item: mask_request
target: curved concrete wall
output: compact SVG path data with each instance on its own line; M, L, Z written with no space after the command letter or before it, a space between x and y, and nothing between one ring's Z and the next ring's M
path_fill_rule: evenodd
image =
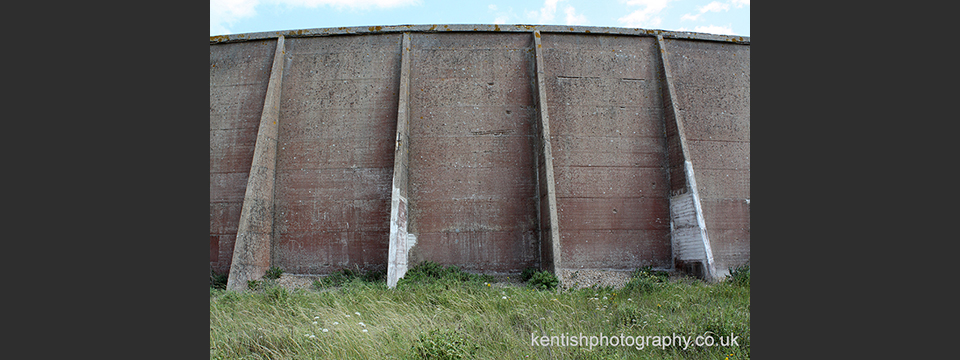
M291 273L324 274L343 268L390 269L393 281L412 264L425 259L478 272L515 273L532 266L553 271L587 269L631 270L643 266L691 270L710 278L749 259L749 38L650 30L559 26L436 25L304 30L211 37L211 235L211 268L222 273L230 269L231 284L259 277L270 264Z

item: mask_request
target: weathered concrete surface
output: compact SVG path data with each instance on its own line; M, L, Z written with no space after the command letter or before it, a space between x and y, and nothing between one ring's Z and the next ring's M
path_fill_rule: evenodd
M283 78L283 98L280 111L280 148L277 161L276 237L272 262L289 273L322 274L349 267L364 270L386 270L391 186L393 174L393 154L396 126L400 54L400 34L287 39L285 56L286 68Z
M537 120L532 91L534 54L531 34L461 33L416 33L411 35L410 118L410 197L409 231L417 236L417 246L411 250L411 261L430 260L443 264L458 265L466 270L488 272L517 272L529 266L539 267L539 248L536 177L534 158Z
M387 284L389 288L394 288L397 284L398 280L403 277L408 269L410 249L416 244L416 236L408 233L409 205L409 177L410 149L409 126L410 70L411 66L410 51L411 42L409 33L404 33L401 46L401 63L396 135L391 202L389 248L387 271Z
M536 89L534 93L539 117L537 139L537 150L535 154L537 163L538 197L539 204L541 268L554 273L562 267L561 248L554 167L550 125L549 108L547 101L546 79L541 31L534 31L536 82Z
M228 46L211 46L210 53L210 267L218 273L224 274L229 271L239 224L242 205L253 158L258 129L277 42L276 38L235 44Z
M279 116L280 82L283 72L284 37L280 37L277 42L257 134L247 185L244 196L233 255L226 287L230 290L243 290L247 288L247 281L261 278L270 265L271 245L274 233L273 222L274 199L276 172L277 144L277 132Z
M691 214L680 202L694 182L700 201L690 203L705 244L720 271L749 259L749 38L638 29L511 25L420 25L304 30L211 37L211 267L220 272L229 267L247 189L248 176L258 171L252 160L277 35L285 35L272 210L263 202L261 216L249 219L265 230L258 245L269 239L268 262L290 273L323 274L347 267L378 271L403 262L390 257L408 249L408 265L426 259L475 271L509 273L533 266L568 275L578 270L628 271L643 266L673 268L675 253L689 250L672 247L671 237L684 235L676 214ZM663 81L667 69L675 82L672 98ZM662 36L666 51L662 57L656 36ZM684 165L690 161L693 177L688 181Z
M664 112L668 170L671 184L670 195L670 221L671 231L670 236L675 269L710 280L715 280L717 274L701 204L696 178L690 158L689 147L686 138L682 118L676 98L675 80L673 76L674 71L663 37L658 34L657 39L661 63L661 98Z
M686 137L685 141L696 178L703 215L718 276L725 275L729 269L749 261L750 235L749 199L750 167L749 157L750 123L750 47L746 45L701 41L682 41L666 39L665 45L674 80L675 98Z
M590 36L542 33L542 38L550 122L563 269L634 269L641 266L672 267L669 239L669 209L665 151L656 40L647 37L600 35Z

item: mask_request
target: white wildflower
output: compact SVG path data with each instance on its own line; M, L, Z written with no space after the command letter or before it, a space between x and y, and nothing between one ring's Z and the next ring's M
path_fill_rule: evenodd
M507 297L506 296L502 296L502 299L507 299Z
M321 330L324 332L328 332L328 329L325 328Z
M362 315L358 312L353 313L358 316Z
M331 324L336 325L340 324L338 323L340 322L335 321Z
M363 330L361 331L365 333L369 331L367 329L363 329Z
M364 327L366 327L366 326L363 322L359 322L358 325L360 325Z

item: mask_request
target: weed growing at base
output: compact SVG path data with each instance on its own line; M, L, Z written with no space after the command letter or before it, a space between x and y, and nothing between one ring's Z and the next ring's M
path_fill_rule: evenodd
M741 286L750 286L750 267L749 263L738 266L738 267L730 269L730 277L726 280L736 285Z
M285 289L265 281L257 291L236 292L210 288L210 358L398 358L402 359L515 358L547 359L558 358L598 359L617 358L715 358L744 359L750 357L750 282L727 281L711 284L688 278L669 281L659 273L641 268L624 288L591 288L576 290L536 290L529 286L489 287L492 277L466 273L459 269L431 264L421 264L411 269L395 289L387 289L384 281L363 281L365 275L372 279L376 276L343 271L340 285L323 287L323 291ZM621 335L630 336L680 334L686 336L710 335L739 337L737 346L693 347L689 349L648 347L641 350L630 347L530 346L531 336Z
M362 272L358 269L356 270L346 269L342 269L332 273L329 275L313 282L312 287L317 290L326 288L330 288L342 286L350 282L357 281L370 283L383 282L386 276L386 271L372 271Z
M210 287L213 289L217 289L222 290L226 289L226 285L228 281L228 274L217 274L211 267L210 274Z
M528 281L528 286L540 290L552 290L556 288L559 283L559 279L553 274L549 272L545 271L540 271L533 273Z
M418 264L407 271L403 278L399 279L398 284L398 288L406 285L422 283L435 283L439 282L448 283L456 283L461 282L472 283L495 282L494 276L479 274L474 274L463 271L456 266L449 266L445 267L434 262L425 261Z
M280 267L272 266L271 267L267 269L265 274L264 277L266 279L271 279L275 280L280 278L284 271Z

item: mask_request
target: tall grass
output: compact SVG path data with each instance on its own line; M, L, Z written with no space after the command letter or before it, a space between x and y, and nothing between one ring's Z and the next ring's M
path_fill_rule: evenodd
M623 289L597 288L562 291L548 291L519 286L492 287L485 277L456 275L453 270L450 275L422 276L419 281L403 281L394 289L387 289L384 282L368 282L356 277L333 289L292 291L274 286L255 291L236 292L210 288L210 356L214 359L291 359L356 358L419 359L423 358L530 359L572 358L583 359L633 358L642 359L744 359L750 357L750 284L727 282L708 284L691 279L668 281L639 272ZM634 346L531 346L531 336L620 336L625 336L674 335L687 336L712 335L717 339L731 334L737 337L737 346L690 347L684 350L683 346L653 347L649 343L640 351Z

